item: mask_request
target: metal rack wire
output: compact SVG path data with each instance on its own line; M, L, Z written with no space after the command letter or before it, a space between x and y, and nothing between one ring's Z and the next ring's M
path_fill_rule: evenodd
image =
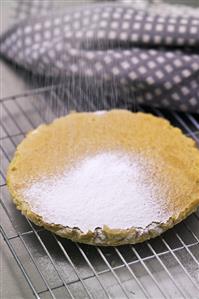
M1 176L1 192L0 207L4 216L0 231L9 249L16 261L32 291L36 298L175 298L199 298L199 211L193 214L183 222L156 239L141 244L107 248L89 246L75 243L58 237L34 225L17 211L11 201L6 188L6 169L18 143L22 140L27 132L44 122L48 122L72 109L77 109L71 101L69 92L62 87L51 86L34 90L14 97L1 99L0 103L2 113L1 124L1 142L0 147L2 159ZM160 116L168 118L173 124L179 127L188 135L195 139L199 144L199 119L197 115L163 111L153 108L144 110ZM95 107L93 103L85 103L87 109L93 110ZM62 102L61 95L67 99ZM83 100L82 90L79 94ZM78 99L78 93L74 96Z

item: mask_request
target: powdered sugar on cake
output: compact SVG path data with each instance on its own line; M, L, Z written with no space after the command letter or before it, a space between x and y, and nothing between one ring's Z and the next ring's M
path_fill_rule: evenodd
M79 227L83 232L107 225L111 228L117 228L124 229L132 227L140 227L144 228L153 222L165 222L170 216L165 208L166 198L169 188L166 177L159 180L154 175L157 171L156 166L161 167L158 163L146 158L139 154L129 155L125 153L111 152L106 152L85 158L84 160L78 162L72 169L65 171L64 175L56 175L52 178L43 178L42 180L29 184L29 187L23 190L23 194L25 201L29 203L32 211L43 217L43 220L48 223L53 223L71 227Z
M107 113L107 111L105 110L100 110L93 113L96 115L103 115Z

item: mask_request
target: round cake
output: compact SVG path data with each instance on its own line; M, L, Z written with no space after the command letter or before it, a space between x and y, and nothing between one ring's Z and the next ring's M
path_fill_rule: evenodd
M195 210L199 204L199 152L193 140L183 135L179 129L172 126L164 119L143 113L134 113L124 110L114 110L89 113L72 113L64 117L57 119L49 125L42 125L28 134L18 147L8 169L7 182L14 202L19 210L36 224L45 228L61 236L79 242L96 245L112 246L130 243L134 244L159 235L163 232L182 220Z

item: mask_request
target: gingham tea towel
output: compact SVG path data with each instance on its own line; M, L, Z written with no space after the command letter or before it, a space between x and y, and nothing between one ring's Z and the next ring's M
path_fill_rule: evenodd
M136 101L141 104L185 111L199 112L199 16L173 15L161 14L157 12L138 9L130 5L104 3L75 7L70 7L40 15L39 17L32 16L22 20L1 37L1 55L35 73L67 80L67 78L83 78L90 88L94 87L97 94L99 86L103 87L104 92L103 97L110 95L113 89L119 100Z

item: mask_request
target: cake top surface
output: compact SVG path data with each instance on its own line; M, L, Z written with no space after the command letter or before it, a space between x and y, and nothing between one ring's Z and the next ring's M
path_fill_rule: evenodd
M49 223L59 224L65 227L78 228L83 232L92 231L105 225L114 229L128 229L132 227L145 228L153 223L165 223L172 217L176 217L183 211L190 208L196 200L195 195L198 191L199 168L199 155L193 140L183 135L180 130L171 126L168 121L148 114L140 113L133 113L123 110L113 110L109 112L104 111L99 113L74 113L56 120L51 125L43 125L30 133L18 147L15 157L10 166L8 174L10 185L16 196L28 204L31 211L42 217L44 222Z

